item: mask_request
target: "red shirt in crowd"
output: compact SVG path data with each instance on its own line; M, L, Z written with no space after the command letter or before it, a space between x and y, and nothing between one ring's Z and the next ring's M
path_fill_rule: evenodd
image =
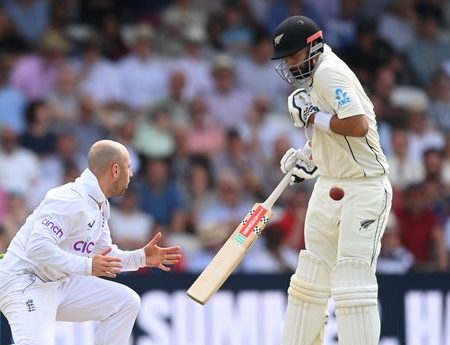
M425 208L416 214L409 212L405 209L397 210L396 213L398 220L402 244L414 255L416 263L420 264L428 262L432 260L433 242L433 233L439 224L438 219L434 212L429 208Z

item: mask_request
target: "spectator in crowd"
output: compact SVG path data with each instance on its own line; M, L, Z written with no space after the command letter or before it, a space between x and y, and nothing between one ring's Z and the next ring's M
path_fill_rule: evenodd
M48 93L54 90L57 78L59 68L64 61L67 53L70 48L69 42L58 31L49 31L40 39L37 52L21 57L14 66L11 71L11 85L20 90L29 100L44 99Z
M4 190L0 187L0 218L1 220L4 216L6 212L6 194Z
M173 154L175 151L174 125L172 115L165 106L158 106L152 109L139 120L134 143L137 149L143 154L150 157L167 157Z
M391 143L392 153L387 157L390 170L390 180L394 187L394 189L402 189L406 186L411 184L420 182L424 178L423 164L421 158L409 155L409 134L407 129L402 127L393 128L391 135Z
M115 13L107 13L102 17L100 25L100 30L99 34L101 38L101 49L105 57L110 60L115 62L121 59L127 52L127 48L121 34L120 29L121 29L119 19Z
M279 182L282 179L283 175L280 169L280 161L286 151L291 147L296 147L293 141L284 133L279 133L277 137L275 137L271 148L270 149L270 156L263 161L263 167L264 195L268 195ZM301 185L311 185L311 181L304 181ZM280 198L280 203L284 198L287 193L283 193Z
M65 166L68 164L74 165L79 171L83 171L87 166L86 158L80 153L75 135L67 131L59 134L56 139L54 153L42 159L40 165L41 177L38 179L41 181L45 180L49 187L43 189L49 189L55 186L63 183L64 179ZM43 196L45 195L45 190Z
M424 186L425 188L423 197L429 204L438 217L441 224L444 223L447 216L447 199L450 194L450 188L449 181L443 181L443 151L438 149L430 148L424 152L423 160L425 173L424 180Z
M433 127L430 118L427 116L426 109L414 109L408 114L409 120L408 124L410 133L409 138L409 156L413 158L422 157L425 151L430 148L444 149L443 148L445 144L445 139L442 133Z
M0 222L4 231L4 235L8 242L12 240L15 235L25 221L29 214L30 210L26 204L25 194L20 192L9 192L6 196L6 214Z
M275 225L269 225L263 232L261 242L258 242L246 256L242 264L242 271L244 272L273 274L274 273L290 273L294 272L297 266L298 256L298 251L284 244L282 231Z
M123 144L127 149L129 153L131 162L131 169L133 174L137 174L140 169L141 165L141 158L139 157L139 153L134 144L136 129L136 125L135 121L131 121L124 117L117 125L114 130L113 136L115 140Z
M358 20L361 16L361 0L340 0L338 16L331 19L327 24L327 41L329 45L338 49L339 49L353 45L356 41Z
M204 99L199 97L193 99L190 105L190 118L189 125L186 131L186 149L189 154L203 154L212 158L221 153L223 150L225 142L225 135L224 130L221 126L214 122L210 112Z
M78 89L79 77L80 77L73 66L67 63L62 66L59 70L56 82L55 89L47 95L46 102L51 111L52 121L51 127L58 132L67 130L72 125L78 121L80 96Z
M236 77L235 62L232 56L220 54L214 58L212 69L212 73L214 80L214 90L206 98L208 106L214 117L214 121L227 129L232 128L238 128L244 121L253 101L253 96L250 90L238 88Z
M17 132L23 131L25 126L24 115L24 110L26 105L26 101L24 96L20 90L9 83L8 80L10 69L10 61L4 56L0 60L0 127L8 127Z
M186 33L193 28L197 29L201 31L205 28L206 22L206 13L195 5L193 0L177 0L162 13L162 23L165 35L164 49L171 55L177 55L181 53L184 39Z
M173 118L174 126L179 127L186 127L189 121L188 108L188 102L184 92L186 88L187 79L185 74L180 70L174 70L169 77L169 88L168 97L159 102L154 106L157 108L165 108L170 113L172 118Z
M39 174L40 168L38 157L31 151L20 146L18 134L9 128L3 128L0 132L0 139L1 143L0 154L0 187L7 192L15 192L25 194L28 199L33 194L28 192L33 190Z
M170 175L170 169L168 160L163 158L151 158L147 163L139 191L139 202L140 208L150 216L154 217L155 225L155 232L161 231L170 236L171 233L182 233L185 229L185 224L184 207L182 197L182 193L178 186L174 183Z
M47 104L44 101L38 100L28 103L25 113L25 117L27 126L25 131L21 137L21 145L26 148L35 153L40 157L44 157L54 152L55 148L56 136L50 129L51 117L50 110Z
M6 235L3 225L0 222L0 252L5 252L9 244L10 240Z
M152 41L154 38L154 31L149 25L143 24L138 24L133 29L130 45L131 52L123 58L121 60L119 65L120 81L122 89L122 101L126 106L135 111L142 111L153 105L157 101L166 97L168 89L168 66L160 58L155 56L152 50Z
M302 132L294 129L290 120L274 108L270 97L259 96L254 99L253 104L249 110L245 123L240 128L242 135L250 145L250 149L259 155L258 160L263 162L271 157L274 141L282 135L289 139L293 144L294 147L300 147L306 140Z
M77 147L81 154L86 156L91 145L95 142L107 136L110 129L111 117L107 111L96 103L94 99L89 95L84 95L79 100L79 111L78 120L71 128L76 139Z
M193 273L201 273L214 257L228 238L231 231L228 224L203 224L198 228L197 237L199 241L199 247L194 251L186 253L186 271ZM239 266L236 271L239 271Z
M411 270L414 264L414 256L402 245L400 237L397 218L394 213L391 213L388 218L385 231L382 238L382 242L380 254L377 261L377 272L383 274L404 274Z
M262 177L263 173L262 164L256 155L252 154L250 149L238 131L234 129L228 129L226 136L226 143L223 152L215 157L215 170L217 174L225 170L231 170L243 180L243 192L248 194L247 195L259 196L263 189L264 185L262 181Z
M415 33L414 26L416 18L416 14L414 10L414 4L412 0L399 0L397 1L391 2L386 12L382 13L378 22L378 27L377 32L379 36L385 40L397 51L404 54L415 38ZM395 35L391 34L395 32Z
M443 150L443 159L442 176L445 182L446 181L450 181L450 134L446 134L446 139L445 146Z
M186 79L186 85L183 96L189 101L196 97L204 96L211 92L212 88L212 77L210 72L211 68L209 60L206 55L205 49L206 35L203 28L197 25L186 29L183 34L183 53L177 58L175 58L172 64L172 68L183 73Z
M356 30L351 35L356 35L354 39L346 38L345 40L351 39L342 46L342 57L349 65L353 69L363 85L367 87L367 86L372 84L375 72L389 61L393 54L392 49L387 42L379 38L376 34L376 24L371 21L363 20L365 21L360 21L354 29L352 29L349 25L346 30ZM350 35L350 33L349 31L346 35Z
M8 0L5 4L6 11L18 29L22 37L32 43L37 42L47 30L50 25L50 12L51 6L49 0Z
M252 205L249 200L245 199L242 192L242 183L238 176L232 170L223 170L218 174L217 181L217 188L212 196L208 196L208 203L204 203L199 207L195 226L195 233L200 243L200 249L188 256L186 268L190 271L195 272L203 270L215 254L246 214Z
M430 99L429 113L437 128L438 128L446 133L450 133L450 76L441 70L433 74L428 88Z
M80 82L79 87L81 95L91 98L93 102L106 107L113 107L122 100L123 93L119 72L116 65L113 64L104 57L101 50L101 44L100 37L95 33L89 33L85 39L81 42L81 56L78 67L80 76Z
M139 193L133 188L129 188L124 195L120 197L117 207L112 207L109 225L110 223L111 235L114 243L124 250L132 250L145 246L152 237L153 219L150 215L143 212L138 208L139 202Z
M448 261L444 237L444 232L437 216L433 211L423 196L425 191L423 184L415 184L405 187L403 199L403 206L394 210L398 220L401 241L406 249L412 253L414 257L415 264L414 269L421 271L446 271L448 268Z
M226 226L226 232L230 235L252 206L251 202L246 198L243 192L243 184L238 175L232 170L223 169L218 172L217 191L212 201L200 210L198 217L198 225L199 231L211 231L215 232L219 225Z
M258 97L263 97L268 98L270 103L276 109L284 109L285 103L285 97L288 93L288 86L277 75L273 63L270 59L272 54L272 45L270 36L266 33L261 31L255 32L253 36L248 56L245 55L238 59L236 68L238 79L242 87L253 92Z
M411 43L406 51L409 62L413 70L417 84L424 86L428 84L434 72L440 69L443 63L450 59L450 42L448 37L442 32L441 28L442 18L439 6L437 4L426 1L421 1L416 4L415 8L418 18L415 25L416 31L415 39Z
M0 54L16 56L18 54L23 53L27 46L27 44L23 36L21 36L17 29L17 28L9 16L5 8L0 8Z
M187 228L190 228L195 233L197 230L199 214L205 208L215 199L213 199L214 183L211 162L207 156L196 155L191 158L187 176L185 176L184 184L184 195L186 207L187 223Z
M298 253L300 250L305 249L304 230L306 212L309 196L309 191L303 186L297 188L289 193L289 196L286 197L286 201L283 210L276 221L277 227L281 233L283 244Z
M239 54L243 52L246 52L250 45L253 31L252 24L248 19L251 18L251 13L248 12L244 2L234 2L230 1L225 3L223 11L225 26L224 30L221 34L221 40L226 50L232 54Z

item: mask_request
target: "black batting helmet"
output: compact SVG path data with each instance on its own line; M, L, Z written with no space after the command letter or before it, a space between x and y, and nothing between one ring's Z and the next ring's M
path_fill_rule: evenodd
M273 42L274 53L272 57L273 60L284 58L297 52L303 49L310 43L322 37L322 33L316 23L307 17L303 16L293 16L286 19L279 24L273 36Z
M291 83L295 81L302 81L309 78L313 73L315 63L319 54L323 52L323 37L322 32L315 22L309 18L304 16L293 16L286 19L279 24L273 36L272 42L274 52L271 60L283 59L309 46L309 57L293 66L287 66L283 60L277 67L277 71L283 79Z

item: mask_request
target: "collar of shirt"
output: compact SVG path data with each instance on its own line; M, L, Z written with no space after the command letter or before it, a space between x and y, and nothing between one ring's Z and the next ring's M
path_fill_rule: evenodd
M88 169L85 169L78 179L77 177L76 182L81 183L85 188L87 192L89 197L93 199L98 205L100 207L106 202L106 198L100 187L97 177Z

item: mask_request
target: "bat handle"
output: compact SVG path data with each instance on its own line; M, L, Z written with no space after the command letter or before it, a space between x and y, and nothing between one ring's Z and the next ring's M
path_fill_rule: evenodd
M283 178L275 188L273 191L262 204L266 209L270 210L286 188L290 183L290 180L293 170L290 170Z

